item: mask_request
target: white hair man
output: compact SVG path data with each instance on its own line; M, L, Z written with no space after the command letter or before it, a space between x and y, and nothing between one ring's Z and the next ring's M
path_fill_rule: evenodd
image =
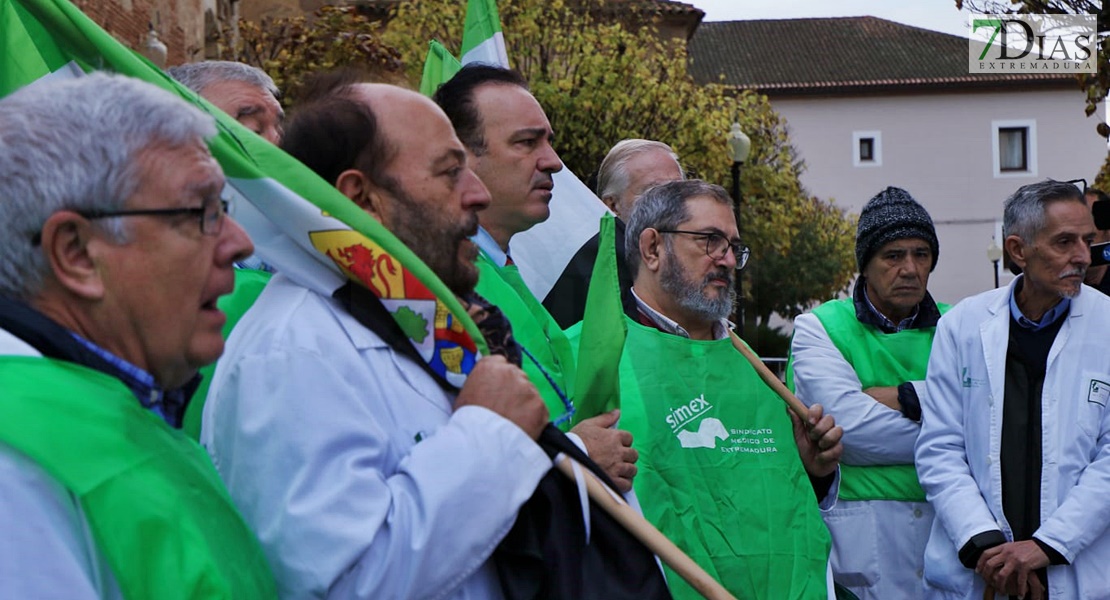
M281 141L284 112L278 101L279 91L272 78L262 70L243 63L228 61L204 61L167 68L168 74L271 143L277 144Z
M980 599L988 588L1001 595L1045 598L1104 598L1110 593L1110 536L1107 532L1110 516L1110 414L1110 366L1104 344L1110 337L1110 299L1083 284L1096 228L1081 191L1069 183L1047 180L1019 188L1005 203L1003 221L1004 249L1022 272L1007 288L988 291L960 302L940 319L931 354L922 406L922 426L915 450L919 479L936 514L925 555L926 598Z
M199 367L215 360L222 353L224 316L215 303L233 287L233 262L253 250L246 233L226 215L221 193L225 178L204 142L216 132L211 118L167 92L132 79L96 73L73 81L36 83L0 101L0 480L4 481L0 502L5 541L0 547L0 598L241 598L274 596L274 584L259 545L236 510L202 450L177 431Z
M670 146L662 142L643 139L625 139L613 146L601 163L598 174L598 195L609 208L620 218L627 219L630 215L635 201L645 190L656 185L686 178L678 157Z

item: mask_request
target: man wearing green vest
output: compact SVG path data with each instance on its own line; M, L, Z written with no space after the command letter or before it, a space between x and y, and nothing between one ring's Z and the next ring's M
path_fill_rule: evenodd
M904 190L890 186L871 199L861 211L856 238L856 256L860 272L852 298L829 301L795 320L789 377L800 399L808 405L820 403L845 430L841 488L837 507L823 515L834 540L831 561L835 581L862 599L921 598L925 548L934 514L918 482L913 459L914 444L920 429L921 398L925 393L924 380L937 321L948 306L938 305L927 292L928 277L935 267L939 251L936 233L929 213Z
M565 430L569 428L574 414L575 363L570 343L562 329L528 288L508 254L510 238L549 218L553 184L552 175L564 167L551 144L554 134L544 111L529 91L525 80L515 71L484 65L468 65L438 89L433 98L447 115L468 152L474 170L491 193L490 206L479 214L479 232L473 239L480 249L478 260L479 281L475 291L503 311L523 352L523 368L546 402L553 422ZM627 431L612 429L620 415L615 411L582 421L570 432L580 439L591 458L598 463L624 492L631 489L637 455Z
M670 182L648 190L636 203L627 226L626 251L639 313L637 320L626 317L628 332L620 367L622 422L632 433L641 456L635 489L646 517L737 597L782 600L828 598L830 590L826 570L830 541L818 509L834 503L841 430L819 405L811 407L805 424L788 414L781 399L762 382L752 365L731 345L728 317L733 307L735 275L747 260L749 250L740 243L731 200L721 187L696 180ZM673 573L668 579L676 599L700 597Z
M249 255L253 246L244 231L226 215L221 193L225 177L204 142L217 133L212 118L155 86L119 76L95 74L69 81L38 81L0 101L0 482L0 515L5 543L0 544L0 598L276 598L272 575L256 538L237 512L204 451L179 431L186 400L197 383L197 369L221 355L223 315L215 301L233 289L233 262Z

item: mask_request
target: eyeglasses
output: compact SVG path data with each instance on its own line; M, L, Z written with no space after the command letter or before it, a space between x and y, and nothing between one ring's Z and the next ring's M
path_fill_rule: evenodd
M183 215L198 218L200 232L204 235L216 236L221 232L224 219L228 209L228 200L220 199L216 201L206 201L203 206L190 208L152 209L143 209L112 211L74 211L85 219L92 220L119 217L140 216L173 217ZM41 232L37 232L32 237L31 243L35 247L41 243Z
M705 254L714 260L722 260L730 249L735 257L736 263L735 269L740 270L745 266L750 254L750 249L739 243L732 243L724 236L719 233L677 230L656 230L660 233L669 234L680 234L706 238Z

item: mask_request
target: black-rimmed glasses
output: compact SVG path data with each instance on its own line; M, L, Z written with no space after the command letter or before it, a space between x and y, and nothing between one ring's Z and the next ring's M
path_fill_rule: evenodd
M688 235L705 238L706 242L705 249L705 254L714 260L720 260L724 258L727 252L731 249L736 261L735 269L740 270L745 266L750 254L750 249L742 244L730 242L726 237L718 233L680 230L656 230L660 233Z
M228 209L228 200L220 199L216 201L206 202L202 207L184 208L152 209L140 209L113 211L73 211L84 218L90 220L120 217L141 216L168 217L183 216L190 216L198 218L200 232L204 235L216 236L221 232L224 219ZM41 243L41 232L37 232L32 237L31 243L36 246Z

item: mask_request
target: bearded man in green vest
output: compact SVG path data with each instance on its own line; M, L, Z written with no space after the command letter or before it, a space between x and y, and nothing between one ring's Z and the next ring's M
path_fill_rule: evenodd
M639 310L638 320L626 317L628 332L620 367L622 423L633 435L640 457L635 489L646 517L737 597L783 600L829 598L826 569L830 540L818 510L835 502L841 430L819 405L811 407L805 423L787 413L782 402L731 343L728 316L733 309L735 276L747 261L748 249L740 243L731 199L721 187L698 180L668 182L648 190L636 203L627 225L626 254L634 282L632 290ZM674 573L668 579L675 598L700 597Z
M197 369L221 355L224 315L216 306L217 298L233 290L233 263L254 250L245 232L227 216L221 195L225 177L205 144L217 132L212 118L167 92L136 80L101 73L68 81L36 82L0 101L0 482L0 517L6 542L0 546L0 598L252 599L277 597L272 576L257 540L240 517L203 450L179 431L186 400L197 385Z
M554 133L544 110L529 91L526 81L515 71L487 65L468 65L438 89L433 98L448 116L467 153L474 170L491 194L490 206L479 214L479 233L471 239L479 246L477 293L499 308L508 320L523 354L523 370L539 391L548 408L552 421L563 430L571 429L575 409L574 386L576 366L570 341L554 318L528 288L508 254L510 238L549 218L554 174L564 168L552 144ZM614 428L620 412L614 411L581 421L570 433L622 491L630 490L636 471L637 454L631 447L632 440L627 431Z
M795 320L789 378L801 400L810 405L820 402L845 430L841 489L837 506L824 515L833 538L832 565L835 581L862 599L921 598L923 593L924 552L934 514L918 481L913 459L914 445L920 429L921 403L929 354L939 317L949 307L937 304L927 291L928 277L935 267L939 251L936 233L929 213L904 190L890 186L871 199L861 211L856 238L856 255L860 273L851 298L829 301Z

